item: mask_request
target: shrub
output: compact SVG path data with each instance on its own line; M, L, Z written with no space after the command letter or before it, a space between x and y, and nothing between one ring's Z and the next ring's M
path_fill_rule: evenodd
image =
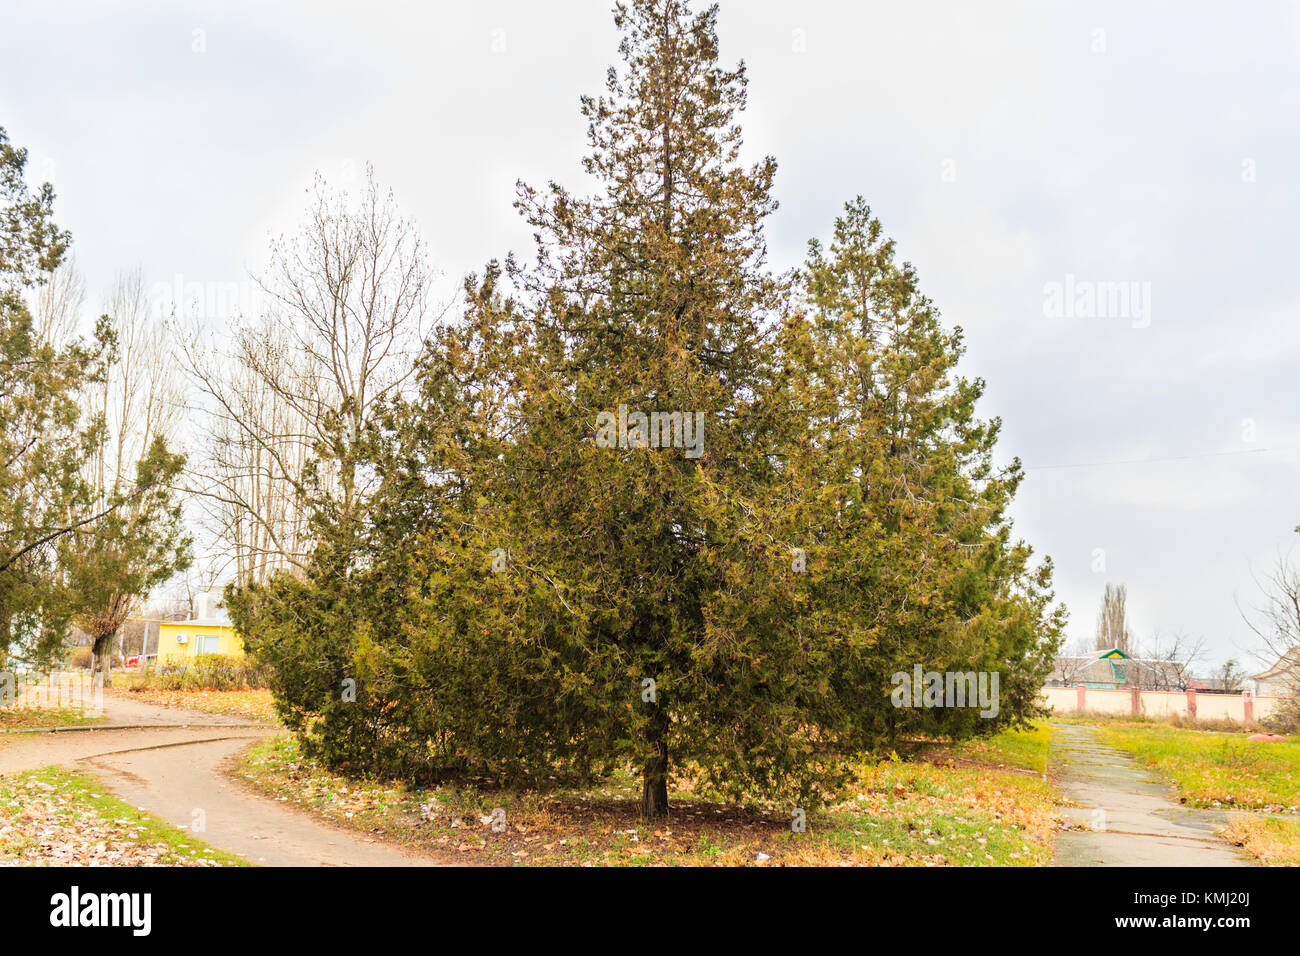
M132 690L158 689L167 690L242 690L265 688L267 684L262 671L251 662L243 658L224 655L201 655L181 664L165 663L150 664Z
M90 669L93 661L93 652L91 646L79 646L72 650L68 658L68 666L75 668Z
M1270 732L1280 734L1293 734L1300 733L1300 694L1286 698L1274 713L1264 719L1263 723Z
M405 679L370 683L366 659L373 652L360 637L366 632L348 599L358 595L346 581L327 588L312 588L296 578L281 575L270 588L254 586L230 598L228 604L251 653L261 666L283 723L298 735L306 755L337 769L363 769L379 773L428 780L467 769L465 762L449 759L446 750L458 714L467 710L466 701L451 693L465 686L459 683L438 688L451 706L434 706L435 688L407 672ZM481 693L485 684L478 682L472 688ZM355 700L346 690L355 688Z

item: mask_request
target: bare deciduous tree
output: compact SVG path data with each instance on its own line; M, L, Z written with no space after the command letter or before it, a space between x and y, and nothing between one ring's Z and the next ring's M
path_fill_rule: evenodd
M192 490L203 503L208 527L219 553L239 584L265 579L278 570L300 568L310 547L311 521L327 511L333 520L350 520L370 492L373 479L360 464L359 445L379 403L394 397L414 372L414 360L428 327L431 277L425 247L413 221L400 215L391 192L380 188L369 165L360 194L355 200L317 177L313 204L297 235L272 241L268 273L257 280L268 299L264 314L241 326L222 346L211 330L192 329L181 349L205 416L206 458Z
M1273 567L1263 575L1252 575L1260 595L1260 603L1248 610L1237 606L1245 622L1262 644L1255 655L1264 668L1279 667L1278 678L1289 687L1290 694L1300 694L1300 571L1287 555L1279 555Z
M1140 661L1126 666L1129 676L1129 681L1144 689L1168 691L1186 691L1195 678L1194 671L1203 660L1205 652L1204 638L1194 638L1182 633L1175 633L1171 638L1165 639L1158 630L1152 637L1150 644L1139 649L1134 655Z
M48 280L37 288L33 310L34 328L39 340L53 347L60 348L69 342L76 333L86 301L86 288L84 279L80 273L72 256L68 256L48 276Z
M137 465L158 452L156 441L170 442L178 425L182 392L172 366L172 351L165 324L152 314L139 269L120 274L107 302L114 334L114 344L103 381L87 394L86 417L102 423L104 439L84 463L83 474L94 494L91 511L105 511L137 481ZM170 516L168 494L135 495L129 503L117 509L112 521L91 524L71 535L61 559L74 585L78 610L74 618L78 627L94 639L95 668L107 673L112 641L150 587L188 562L188 542Z
M227 343L218 343L210 329L193 330L182 346L182 356L200 395L203 446L197 467L192 471L190 488L218 552L210 575L215 578L230 568L239 583L265 579L276 571L299 566L307 550L306 515L301 505L304 476L311 448L309 426L298 409L280 399L279 390L270 383L305 378L303 357L294 350L282 324L266 316L237 329Z
M95 473L96 486L102 493L133 478L131 472L156 437L173 438L182 409L183 389L174 368L171 340L166 324L152 313L140 269L120 274L107 302L116 338L115 354L106 380L100 387L94 412L103 416L108 440L89 462Z

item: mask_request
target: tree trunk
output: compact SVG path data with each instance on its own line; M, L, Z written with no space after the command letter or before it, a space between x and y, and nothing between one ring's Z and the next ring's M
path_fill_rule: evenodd
M655 712L650 724L649 740L654 754L643 769L643 791L640 816L645 819L662 818L668 816L668 801L667 784L669 760L668 755L668 719L661 700L655 706Z
M111 665L113 634L111 633L96 638L92 647L92 679L95 673L102 673L102 687L111 687Z

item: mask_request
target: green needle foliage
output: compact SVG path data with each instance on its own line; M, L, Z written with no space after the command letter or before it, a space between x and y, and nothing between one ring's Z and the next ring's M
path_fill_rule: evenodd
M188 539L183 532L180 509L171 488L185 461L160 440L152 442L126 479L104 488L88 480L86 464L102 451L106 439L103 417L87 414L87 394L110 376L116 343L111 319L100 319L92 339L59 346L40 334L20 290L40 284L60 262L71 239L52 222L54 191L48 182L33 196L24 179L27 151L13 147L0 127L0 670L13 654L36 667L56 657L71 621L88 622L101 655L134 601L188 563Z
M53 223L53 188L47 183L33 196L24 178L27 150L14 147L0 127L0 466L0 646L0 668L5 667L12 647L20 645L30 658L43 659L57 648L72 612L57 581L55 547L90 503L90 493L81 477L81 463L102 437L98 424L84 422L78 398L83 387L102 379L110 331L101 323L92 342L57 347L41 337L20 290L38 284L43 274L59 264L70 238Z
M0 285L0 626L0 670L15 645L34 663L49 658L59 647L73 611L58 578L56 552L59 540L71 532L80 521L91 519L92 494L81 474L83 460L103 438L97 423L85 423L78 398L82 389L102 376L109 332L102 324L94 341L57 348L41 339L20 293Z
M229 595L234 618L269 670L282 713L310 750L335 764L430 776L455 770L523 780L598 773L631 763L642 771L644 816L667 813L669 775L680 768L723 795L812 805L835 791L849 759L913 733L989 733L1029 716L1059 637L1063 613L1050 607L1050 564L1032 568L1029 548L1013 540L1005 513L1020 478L1018 463L998 471L991 460L999 425L974 416L982 385L956 376L961 333L947 331L861 200L848 206L828 251L814 242L805 270L781 277L767 267L764 234L776 164L770 157L748 166L740 158L746 71L719 65L715 7L693 14L685 0L639 0L615 6L622 66L609 72L605 94L581 100L591 148L584 165L596 188L591 196L521 185L517 205L537 236L535 263L495 262L467 280L465 320L433 336L419 364L417 393L391 405L365 449L380 482L365 522L320 526L311 572ZM902 710L891 703L892 674L924 669L1001 672L999 715L982 720L975 709ZM666 423L638 420L637 412L679 415Z

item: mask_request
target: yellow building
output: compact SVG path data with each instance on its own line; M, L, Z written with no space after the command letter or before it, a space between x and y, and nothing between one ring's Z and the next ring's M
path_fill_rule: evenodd
M223 612L216 616L197 618L185 621L163 622L158 624L157 657L161 663L174 663L201 655L214 654L242 657L245 652L242 639L235 630L228 617Z

